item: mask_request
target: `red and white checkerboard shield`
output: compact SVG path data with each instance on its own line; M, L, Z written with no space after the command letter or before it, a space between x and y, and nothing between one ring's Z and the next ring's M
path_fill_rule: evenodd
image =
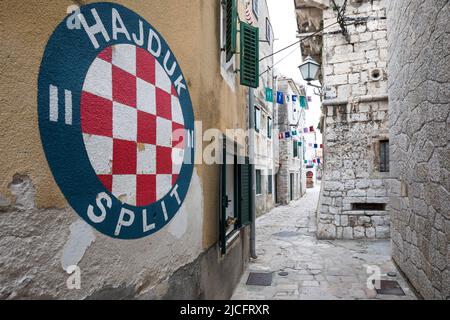
M81 125L85 147L93 169L107 190L124 203L136 206L146 206L155 202L165 196L175 183L181 168L184 155L184 124L183 115L177 93L166 71L154 57L144 49L128 44L119 44L104 49L92 63L85 78L81 99Z

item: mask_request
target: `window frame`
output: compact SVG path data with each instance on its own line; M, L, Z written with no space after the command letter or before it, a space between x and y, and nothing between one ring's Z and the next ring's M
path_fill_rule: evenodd
M254 127L255 131L259 133L261 129L261 108L257 106L254 106Z
M258 21L259 19L259 0L252 0L252 9L253 13Z
M252 218L250 213L252 209L253 205L251 197L252 187L252 181L251 177L252 167L248 157L245 157L244 164L238 164L237 145L235 141L234 160L234 164L226 163L227 158L226 139L223 135L222 150L222 162L220 172L220 204L219 227L219 243L222 256L228 254L227 250L239 236L240 230L250 224ZM227 185L227 172L232 169L234 183L233 186L233 216L236 221L233 226L232 230L227 228L226 222L229 216L227 214L227 208L229 204L228 200ZM247 201L247 206L244 206L244 201Z
M389 153L389 139L379 140L379 172L384 173L388 173L390 172Z
M235 90L236 82L235 78L236 76L235 72L236 68L236 53L234 53L230 59L227 59L226 44L226 29L227 23L226 18L227 20L226 9L226 1L220 1L220 57L221 73L222 77L230 88L234 91Z
M297 158L299 157L298 148L298 144L297 140L293 140L293 158Z
M266 39L270 44L272 41L272 26L268 17L266 17Z
M267 137L268 139L272 139L272 135L273 121L271 117L269 115L267 118Z
M258 195L262 195L262 171L260 169L256 169L255 172L255 184L256 182L255 189L255 194Z
M268 181L267 181L268 183L267 194L273 194L273 173L271 169L269 169L268 172Z

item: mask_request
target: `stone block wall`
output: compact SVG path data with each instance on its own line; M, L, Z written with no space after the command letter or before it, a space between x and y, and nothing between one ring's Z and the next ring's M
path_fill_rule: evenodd
M392 230L393 259L420 294L426 299L450 299L450 273L449 269L450 253L450 114L450 24L450 2L446 0L391 0L388 6L389 77L391 166L392 176L390 198Z
M325 109L325 117L326 125L324 133L326 143L325 148L325 166L322 191L318 217L318 234L319 238L358 239L364 238L373 239L384 239L389 237L389 224L387 188L387 178L389 173L379 173L379 162L378 151L379 141L388 138L387 131L387 101L331 106ZM358 204L374 204L382 208L375 207L370 210L355 208Z
M318 229L317 234L318 238L333 239L382 239L389 238L390 231L388 210L387 183L389 172L380 172L380 141L389 140L388 123L387 74L386 70L387 44L385 0L348 2L346 15L361 19L360 23L348 27L349 41L343 36L338 25L326 29L324 36L323 59L322 63L324 76L325 96L322 112L324 119L323 135L324 139L324 172L322 190L317 217ZM324 27L329 26L336 22L337 12L331 7L324 11ZM336 1L337 5L342 5L343 1Z
M387 42L386 19L385 0L363 0L361 4L350 1L347 5L346 15L355 18L359 18L362 22L347 27L349 35L350 44L340 32L340 27L336 24L337 12L331 7L325 10L323 15L325 28L323 44L323 61L324 84L326 88L326 99L337 99L341 100L369 95L385 95L387 91L387 75L386 71L387 61ZM336 5L342 5L344 1L338 0Z

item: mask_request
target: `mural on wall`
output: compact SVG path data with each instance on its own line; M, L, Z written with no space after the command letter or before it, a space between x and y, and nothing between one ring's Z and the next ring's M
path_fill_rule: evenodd
M158 231L170 221L178 211L187 193L192 175L194 159L194 115L188 89L179 64L162 36L152 26L136 13L120 5L109 3L95 3L81 7L75 17L79 24L79 28L69 28L71 16L67 17L55 30L48 42L40 68L38 88L38 110L41 138L46 157L55 180L71 206L82 218L99 231L114 238L133 239L144 237Z

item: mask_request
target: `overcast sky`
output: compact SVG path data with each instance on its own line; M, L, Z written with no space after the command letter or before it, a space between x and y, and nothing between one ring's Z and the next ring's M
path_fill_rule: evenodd
M297 34L297 24L296 20L294 0L266 0L268 5L271 23L274 31L274 38L277 39L274 43L274 52L275 52L299 40L296 36ZM280 73L300 83L305 83L302 78L298 67L302 62L300 45L294 46L279 53L274 56L274 64L281 60L275 67ZM309 104L310 108L306 114L306 119L307 125L316 127L320 119L320 98L313 93L313 87L307 88L307 95L312 96L313 102ZM318 135L318 143L321 143L322 139L321 135Z

